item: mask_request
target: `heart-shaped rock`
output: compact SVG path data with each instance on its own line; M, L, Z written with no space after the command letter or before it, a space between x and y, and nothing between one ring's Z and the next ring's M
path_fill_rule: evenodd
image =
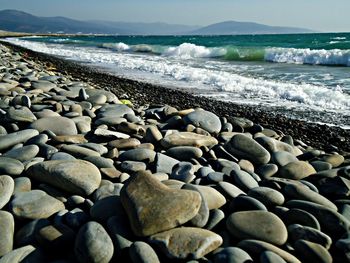
M193 218L198 213L201 203L201 197L199 193L191 190L179 190L171 189L166 186L153 177L149 172L141 171L132 177L124 186L121 191L121 200L129 218L133 232L138 236L149 236L163 231L168 230L185 223Z

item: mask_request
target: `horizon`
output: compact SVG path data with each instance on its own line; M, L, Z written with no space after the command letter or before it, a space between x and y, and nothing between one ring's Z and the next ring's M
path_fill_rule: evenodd
M331 3L325 0L311 0L306 3L300 0L297 0L292 3L283 3L279 0L267 0L262 3L257 0L237 1L222 0L219 4L209 0L203 0L200 5L197 0L180 0L175 3L165 3L160 0L151 0L146 3L139 0L131 0L126 3L119 1L105 0L103 4L90 0L76 0L73 3L67 0L62 0L58 2L50 2L42 0L31 1L19 0L0 0L2 10L7 9L11 9L25 12L36 16L45 17L52 17L61 16L81 21L98 20L114 22L149 23L159 23L174 24L204 27L213 24L228 21L247 22L251 22L273 26L303 28L312 30L323 33L332 32L350 32L350 22L347 18L347 11L350 6L350 2L343 0L336 0ZM232 10L237 10L240 12L232 12ZM210 13L206 12L210 9Z

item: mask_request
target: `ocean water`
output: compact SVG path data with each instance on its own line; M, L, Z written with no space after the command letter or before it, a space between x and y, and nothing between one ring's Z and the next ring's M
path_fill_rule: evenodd
M350 33L330 34L257 35L225 36L97 36L11 38L6 41L34 50L89 64L120 76L188 90L202 96L208 96L218 100L231 101L236 103L254 105L274 113L283 114L293 118L350 128Z

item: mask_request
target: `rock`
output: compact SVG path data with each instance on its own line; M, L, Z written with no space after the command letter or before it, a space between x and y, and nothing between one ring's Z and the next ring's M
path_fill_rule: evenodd
M133 263L160 263L160 262L156 253L150 245L146 243L141 241L138 241L133 243L130 247L129 253L130 257L131 258Z
M283 178L291 179L296 180L300 180L311 175L316 173L316 171L313 167L313 166L306 162L302 161L294 161L296 162L291 162L284 166L279 170L279 176Z
M271 251L273 252L282 258L288 263L301 263L301 261L297 258L291 254L269 243L263 241L250 239L246 239L238 243L238 247L241 248L247 252L251 255L259 255L264 252L267 251Z
M34 158L39 152L39 147L36 145L27 145L29 146L24 146L20 148L12 149L1 156L11 158L18 160L22 162L28 161Z
M205 146L210 147L216 145L218 142L214 137L203 135L198 134L190 132L177 132L179 133L175 133L165 136L161 141L161 145L166 148L170 148L178 146L191 146L198 147Z
M221 129L221 122L218 116L211 112L203 110L196 110L192 112L183 117L183 121L184 121L186 125L191 124L195 126L203 129L209 132L210 133L219 133Z
M5 135L1 136L0 137L0 151L1 151L5 150L17 144L25 142L31 138L38 135L39 133L37 130L33 129L25 129L27 130L23 130Z
M29 178L27 177L18 177L14 179L15 186L14 187L13 194L20 192L27 192L31 190L31 182Z
M273 152L271 155L272 162L277 165L281 167L286 165L289 163L298 161L298 159L292 154L288 152L284 151L279 151L277 152Z
M217 185L218 188L220 192L227 196L231 199L238 197L240 195L246 195L246 193L239 188L233 184L226 182L219 182Z
M124 152L120 154L119 158L118 158L120 162L127 161L133 161L148 162L146 163L152 162L155 160L156 152L152 150L148 149L138 148L136 149L132 149Z
M332 256L329 253L324 247L316 243L304 240L298 240L297 242L296 240L294 247L299 258L303 260L303 262L312 262L329 263L333 262Z
M281 217L285 224L285 225L298 224L305 226L311 227L317 230L321 230L320 224L315 216L304 210L295 208L292 208L282 214Z
M226 224L229 231L233 236L239 239L255 239L265 241L277 245L283 245L287 241L288 233L286 228L282 220L278 217L272 213L264 211L244 211L242 212L236 212L230 215L227 220Z
M29 127L30 128L38 130L40 132L44 132L42 131L48 130L52 131L54 134L58 136L63 135L76 135L77 133L77 129L75 124L72 120L65 117L46 117L37 120L30 124Z
M174 166L171 173L169 178L172 179L182 181L186 183L188 183L195 179L194 172L194 167L191 163L187 162L180 162Z
M27 172L30 177L42 182L46 183L64 191L69 192L73 194L84 195L89 195L99 187L101 180L101 175L97 167L89 162L81 160L59 160L55 161L47 161L40 163L35 164L30 167Z
M225 145L226 150L230 153L237 157L249 160L250 161L255 164L259 165L266 164L268 163L271 157L269 152L258 143L254 140L246 136L241 134L236 134L238 135L233 136L231 140Z
M156 152L155 163L155 172L158 173L162 173L171 174L174 166L180 162L178 160L161 153Z
M324 155L322 158L322 160L332 165L332 167L336 168L337 167L341 165L344 161L345 160L343 156L338 154L333 154L331 155Z
M88 157L95 156L99 157L100 155L99 153L94 150L92 150L88 148L77 145L63 145L60 150L69 154L75 157L76 158L80 158L82 159Z
M240 170L234 170L231 172L231 176L238 187L244 191L248 191L259 186L257 181L248 173L244 171Z
M15 107L10 107L7 112L6 115L6 119L10 122L19 122L30 123L36 120L38 120L37 119L33 113L26 107L22 107L18 109L14 108Z
M198 228L182 227L173 229L154 235L150 237L150 241L159 247L169 258L182 259L190 258L195 259L199 259L203 257L217 248L222 244L223 240L220 236L208 230Z
M289 240L293 242L296 242L301 239L319 244L328 249L330 248L332 243L332 239L327 235L318 230L311 227L299 225L300 224L293 224L288 226Z
M131 139L120 139L114 140L109 142L108 145L110 147L118 148L118 150L123 150L132 149L138 147L141 143L138 139L134 138L129 138Z
M156 126L151 126L147 128L146 131L144 138L145 142L147 142L155 144L159 142L163 137L162 133L160 132Z
M263 263L286 263L286 261L281 257L275 253L271 251L265 251L261 253L260 258L260 262Z
M134 116L134 112L131 108L126 105L120 104L114 104L116 105L110 104L109 104L102 106L98 111L98 118L105 117L113 117L117 118L118 117L122 117L127 114L133 114Z
M2 209L9 201L14 191L14 186L15 184L13 179L9 176L5 175L1 175L0 178L0 209Z
M74 144L80 144L87 143L88 141L85 137L84 135L80 134L76 135L67 135L55 136L52 138L52 142L58 143L69 144L69 143Z
M247 211L256 210L267 211L267 209L265 205L258 200L252 197L244 195L240 195L232 200L230 206L230 211L232 212Z
M33 190L29 192L16 193L10 203L10 210L16 217L26 219L34 219L47 218L61 210L65 208L64 204L62 202L40 190Z
M81 227L76 238L74 248L76 259L80 262L90 262L109 263L113 255L114 249L112 241L103 226L96 222L90 221Z
M134 240L135 238L130 227L130 225L127 216L122 213L121 214L121 215L110 217L107 222L108 232L109 233L114 245L115 254L118 256L121 254L124 249L129 248L132 244L133 243L129 240Z
M298 155L302 153L299 149L281 141L276 140L276 139L265 136L262 136L255 139L260 144L267 150L272 153L275 152L281 151L284 152L288 152L294 155Z
M295 199L309 201L327 207L336 211L338 210L336 205L334 204L329 200L318 193L315 192L311 190L306 186L301 185L297 184L289 184L291 185L287 185L284 189L284 191L289 198L291 199Z
M13 216L8 212L0 210L0 231L1 235L0 244L0 257L6 254L11 251L12 251L13 247L13 243L14 231L15 224Z
M55 84L49 81L41 80L37 81L35 81L31 82L31 84L32 88L37 89L39 89L45 92L48 92L53 89L57 87Z
M121 190L121 201L127 213L134 233L139 236L147 236L176 227L190 220L198 213L201 203L201 198L200 194L194 191L184 190L178 190L170 189L146 172L139 172L138 174L130 178L130 179Z
M225 215L223 211L219 209L213 209L209 211L209 217L207 225L204 228L208 230L212 230L213 229L217 226L218 226L221 221L225 218Z
M95 128L94 134L98 136L109 138L118 139L127 139L131 136L125 133L124 133L113 131L106 129L97 128L96 130Z
M215 253L214 258L214 263L232 263L230 262L238 263L242 263L253 262L253 260L248 253L241 249L237 247L227 247L220 249Z
M28 262L46 262L46 261L40 251L31 245L26 245L28 246L21 247L14 250L6 254L1 258L0 259L0 263L7 263Z
M0 174L7 174L13 176L17 176L21 174L23 172L24 168L23 164L19 161L15 159L0 156Z
M196 159L200 158L203 154L202 150L196 147L188 146L177 146L179 147L174 147L167 150L165 154L178 160L183 161L188 161L192 159Z
M206 200L209 210L213 209L217 209L225 205L226 203L226 198L218 191L212 187L209 186L199 185L194 186L199 190L205 200Z
M285 200L284 196L279 192L278 191L268 187L257 187L250 190L249 189L248 195L260 201L265 205L268 207L281 206L282 206Z

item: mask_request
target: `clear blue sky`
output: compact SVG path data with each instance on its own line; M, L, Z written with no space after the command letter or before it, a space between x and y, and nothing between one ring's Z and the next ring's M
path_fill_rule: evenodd
M63 16L83 20L98 19L115 21L138 22L160 22L177 23L193 25L206 25L227 20L246 21L251 21L271 25L304 27L324 31L330 31L334 32L345 31L350 32L350 20L349 16L350 4L350 0L0 0L0 9L15 9L25 11L40 16Z

